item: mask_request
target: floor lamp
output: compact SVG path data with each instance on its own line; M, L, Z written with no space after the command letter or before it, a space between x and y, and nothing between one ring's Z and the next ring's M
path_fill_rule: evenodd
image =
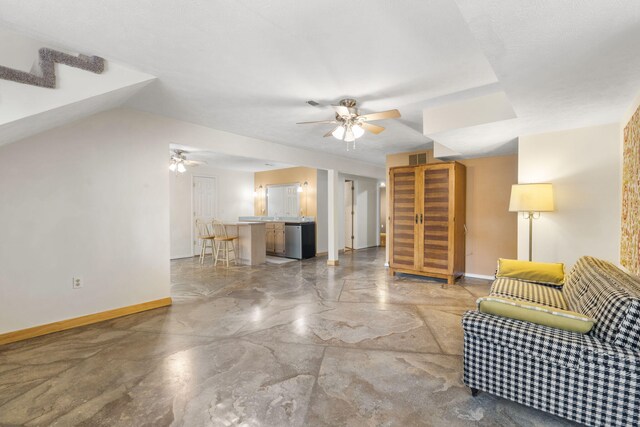
M536 183L534 184L518 184L512 185L509 208L510 212L522 212L524 218L529 220L529 261L532 261L532 234L533 220L540 217L540 212L545 212L554 211L554 204L552 183Z

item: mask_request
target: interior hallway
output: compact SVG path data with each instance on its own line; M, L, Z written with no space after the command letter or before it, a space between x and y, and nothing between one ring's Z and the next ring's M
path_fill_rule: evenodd
M384 248L355 251L341 257L339 267L327 267L326 256L277 266L216 268L199 265L197 258L172 261L173 306L0 347L0 425L173 425L322 426L355 425L484 425L552 426L572 424L553 416L483 393L473 399L462 383L462 331L459 315L473 307L476 297L488 294L490 282L469 278L454 286L406 276L390 277L383 266Z

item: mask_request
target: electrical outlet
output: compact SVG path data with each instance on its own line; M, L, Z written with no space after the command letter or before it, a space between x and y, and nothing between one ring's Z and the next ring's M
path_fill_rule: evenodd
M72 280L72 288L74 289L78 289L83 287L83 282L81 278L75 277Z

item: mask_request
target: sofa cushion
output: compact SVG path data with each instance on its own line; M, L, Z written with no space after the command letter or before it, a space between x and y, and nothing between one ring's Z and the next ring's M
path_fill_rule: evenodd
M588 333L592 328L594 324L594 320L575 312L555 308L544 305L518 300L506 298L490 296L479 298L477 301L479 311L481 312L534 323L537 324L578 333Z
M560 286L564 284L565 276L564 263L545 263L499 258L498 263L496 277L511 278L529 282L539 283L551 285Z
M563 292L569 309L583 314L596 320L592 333L602 341L634 350L640 350L640 280L628 274L611 263L591 257L584 257L580 258L568 276Z
M510 278L497 278L494 282L490 291L490 295L500 297L511 298L544 305L564 310L568 309L563 293L560 288L545 285L537 284Z

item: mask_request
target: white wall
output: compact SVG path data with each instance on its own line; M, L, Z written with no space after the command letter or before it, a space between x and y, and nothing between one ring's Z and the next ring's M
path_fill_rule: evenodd
M170 293L169 270L169 190L167 170L168 143L152 133L146 125L121 110L113 110L0 148L0 222L4 229L0 241L0 333L7 332L167 297ZM73 276L83 278L84 288L72 290Z
M621 151L622 137L619 123L606 125L520 137L518 174L520 183L549 182L554 184L556 211L542 214L533 224L533 261L563 262L570 266L582 255L591 255L618 263L621 219ZM518 227L518 257L525 260L528 255L528 221L520 217Z
M317 188L316 192L317 200L316 236L316 247L318 253L324 253L328 251L328 174L327 170L317 169Z
M192 226L193 222L192 197L192 176L207 176L216 178L217 196L217 218L223 221L236 222L239 216L252 216L254 212L254 173L199 166L194 168L190 168L183 174L176 174L168 171L170 184L170 225L171 247L171 259L193 256L192 249Z

